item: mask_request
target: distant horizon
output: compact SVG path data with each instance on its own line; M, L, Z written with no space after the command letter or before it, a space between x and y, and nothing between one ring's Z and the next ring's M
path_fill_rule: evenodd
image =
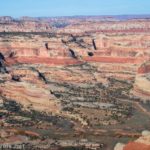
M0 17L9 17L16 18L16 19L24 17L35 18L53 18L57 17L55 18L59 17L57 18L62 17L108 17L123 16L137 16L142 17L142 16L146 17L146 16L150 17L150 14L122 14L110 15L106 14L108 15L92 15L88 14L90 15L86 15L82 14L84 15L80 14L82 15L73 15L61 16L57 15L59 16L29 16L25 15L16 17L7 15L0 15Z
M15 0L1 0L0 5L0 16L11 16L14 18L19 18L23 16L38 17L44 17L44 16L48 17L52 17L73 16L103 16L108 15L106 16L127 15L145 15L150 14L150 10L149 8L150 4L150 0L133 0L135 1L129 0L121 0L123 1L117 0L104 0L106 1L100 0L57 0L53 1L47 0L40 1L42 0L19 0L21 1Z

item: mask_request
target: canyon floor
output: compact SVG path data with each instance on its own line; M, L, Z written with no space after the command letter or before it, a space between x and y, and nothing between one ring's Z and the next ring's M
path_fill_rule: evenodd
M30 149L53 150L80 149L113 150L117 143L127 143L130 141L134 141L140 137L143 130L150 130L150 49L150 23L149 19L134 19L121 21L115 20L102 20L98 18L91 18L87 19L79 18L69 18L50 20L39 20L27 18L23 20L16 21L6 17L0 19L0 94L0 149ZM125 150L132 150L127 146ZM123 148L117 150L124 150Z

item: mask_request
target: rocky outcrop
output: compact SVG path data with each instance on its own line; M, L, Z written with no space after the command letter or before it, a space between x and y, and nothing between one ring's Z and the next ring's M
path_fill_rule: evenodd
M149 63L150 65L149 61L143 64L139 67L138 72L135 79L134 88L132 91L132 94L135 96L140 98L140 99L145 101L145 102L150 100L149 95L150 97L150 87L149 89L150 81L150 72Z
M16 102L22 104L25 108L32 107L33 107L33 109L40 111L44 111L51 112L56 113L54 112L59 112L60 108L59 109L59 104L55 101L53 96L51 96L49 91L39 87L35 87L30 84L21 82L16 84L15 82L6 82L5 84L1 84L0 89L1 95L6 97L8 99L15 99Z
M143 135L137 140L133 142L131 142L125 145L121 144L117 144L115 148L113 149L116 150L149 150L150 148L150 132L149 131L145 131L141 134Z
M138 74L146 74L150 73L150 61L148 62L147 62L141 65L138 70Z

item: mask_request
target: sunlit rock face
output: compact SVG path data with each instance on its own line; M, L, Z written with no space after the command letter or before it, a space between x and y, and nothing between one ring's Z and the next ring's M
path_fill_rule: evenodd
M150 148L150 133L147 131L145 131L143 132L147 134L142 134L142 136L140 138L133 142L131 142L125 145L121 144L123 145L119 144L117 144L114 150L149 150Z
M132 142L134 143L130 143L126 146L125 147L123 150L142 150L140 149L145 150L149 150L150 148L150 146L148 145L147 145L140 143L136 143Z

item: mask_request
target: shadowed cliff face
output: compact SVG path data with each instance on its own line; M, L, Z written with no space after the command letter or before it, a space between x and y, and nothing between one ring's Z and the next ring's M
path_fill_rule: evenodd
M150 112L149 99L150 92L149 85L150 34L149 27L149 20L118 21L110 22L98 21L94 22L75 19L66 19L62 27L59 22L53 22L53 25L49 22L22 19L21 21L16 22L8 18L3 18L0 30L4 30L4 22L8 30L0 33L0 61L1 65L0 82L0 128L3 134L0 134L3 139L0 144L8 142L12 144L18 141L21 143L29 143L24 147L35 148L48 149L52 147L59 148L78 147L109 149L113 149L117 142L126 142L139 137L142 130L149 129ZM11 128L10 132L7 128Z

